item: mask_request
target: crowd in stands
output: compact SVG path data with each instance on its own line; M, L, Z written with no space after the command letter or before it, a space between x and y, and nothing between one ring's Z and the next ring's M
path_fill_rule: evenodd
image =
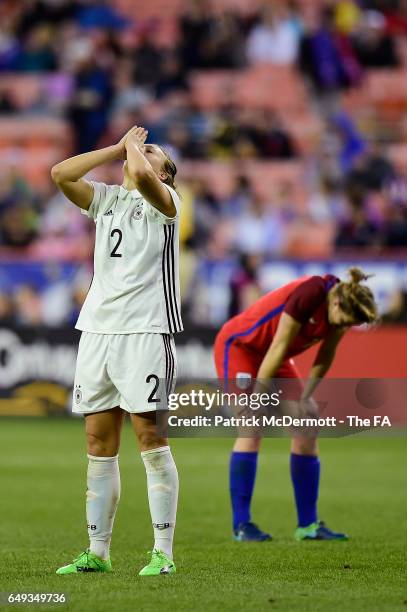
M138 11L121 10L121 3L104 0L28 0L24 2L0 1L0 120L27 117L61 117L70 127L72 138L62 155L78 153L111 143L133 124L143 124L149 131L149 140L167 145L181 172L178 189L183 197L182 244L186 305L196 291L196 275L205 261L235 261L234 271L229 275L231 312L239 308L241 287L254 278L252 270L269 257L301 256L301 237L313 226L325 227L328 234L326 256L352 248L378 255L407 246L407 187L402 173L387 152L392 143L379 132L375 120L363 124L342 101L348 91L363 91L369 70L395 70L404 67L403 42L407 34L407 2L403 0L345 0L314 2L314 11L304 10L304 1L254 2L252 10L221 9L212 0L188 0L172 16L170 29L161 16L138 18ZM17 163L0 167L0 250L5 256L25 254L33 258L51 257L88 262L92 252L92 226L49 185L32 185ZM245 108L229 99L213 107L202 106L191 91L195 74L251 70L257 66L291 70L306 88L308 111L322 124L306 151L283 109L273 108L273 91L268 105ZM302 203L298 203L298 186L288 179L279 179L265 193L245 172L245 162L258 160L302 165ZM3 75L39 77L57 75L58 105L53 96L43 96L24 106L13 98L13 88L2 86ZM217 190L203 173L181 173L185 160L205 161L234 164L233 184L226 190ZM24 322L24 308L35 316L35 291L27 285L14 301L0 294L0 321L12 315ZM64 311L65 321L73 317L84 289L82 285L71 290L71 312ZM106 168L103 181L117 180L120 168ZM391 137L398 138L398 124ZM250 295L257 290L250 281Z

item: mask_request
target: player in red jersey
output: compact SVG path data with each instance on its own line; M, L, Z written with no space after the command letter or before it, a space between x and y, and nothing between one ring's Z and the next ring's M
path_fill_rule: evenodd
M224 324L217 337L214 349L217 372L220 379L233 380L239 385L239 379L267 380L274 378L290 378L297 388L303 412L316 410L311 396L318 383L326 374L333 361L338 344L348 328L355 325L374 322L377 318L377 309L373 295L368 286L361 283L368 278L359 268L351 268L349 272L350 282L344 282L331 275L303 277L265 295L244 311ZM333 532L322 522L318 520L317 507L320 467L316 436L297 435L292 438L290 466L298 518L298 524L295 534L297 540L317 540L347 539L347 535ZM261 442L261 436L240 437L236 440L230 461L230 488L233 516L234 538L239 541L262 541L271 539L270 535L260 530L251 520L250 507L257 467L257 457ZM292 358L320 341L320 347L305 386L301 385L299 374Z

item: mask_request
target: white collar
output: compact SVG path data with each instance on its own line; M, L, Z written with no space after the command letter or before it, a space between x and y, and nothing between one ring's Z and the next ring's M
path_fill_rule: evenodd
M131 194L133 196L138 196L142 197L142 194L136 189L128 190L121 185L120 185L119 189L119 193L120 197L124 198L127 197L128 194Z

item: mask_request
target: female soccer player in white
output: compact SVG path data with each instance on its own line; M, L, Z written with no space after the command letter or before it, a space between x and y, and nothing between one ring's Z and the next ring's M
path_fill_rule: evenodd
M118 457L121 431L125 413L130 413L146 470L149 503L155 539L151 562L139 572L142 576L175 573L172 550L178 493L178 475L167 440L157 428L156 411L165 407L165 396L172 389L176 373L176 366L173 334L182 331L180 310L178 258L180 200L174 188L175 165L163 149L156 145L146 144L147 130L135 126L116 145L73 157L54 166L51 173L55 183L66 196L97 224L94 254L94 277L76 326L82 333L79 345L73 395L73 412L85 415L88 457L86 509L90 547L70 564L58 569L57 574L112 571L109 552L113 523L120 495L120 481ZM118 159L124 159L124 177L122 186L87 181L83 177L96 166ZM165 394L160 393L161 381L165 384Z

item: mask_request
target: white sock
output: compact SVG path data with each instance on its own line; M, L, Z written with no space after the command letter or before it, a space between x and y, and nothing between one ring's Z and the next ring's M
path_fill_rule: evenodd
M155 542L154 543L154 548L163 552L172 559L172 548L176 518L179 482L176 466L169 447L167 446L143 452L141 454L146 469L149 505L153 525Z
M120 476L118 460L118 456L110 457L99 457L88 455L88 460L86 506L87 523L90 542L90 551L105 560L109 557L109 551L113 525L116 511L120 497Z

